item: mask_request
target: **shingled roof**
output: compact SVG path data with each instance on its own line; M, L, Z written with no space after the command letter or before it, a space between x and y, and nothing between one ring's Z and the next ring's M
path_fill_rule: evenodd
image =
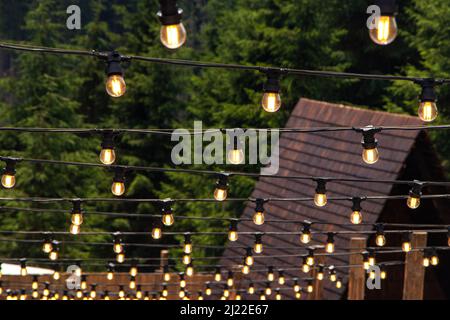
M366 165L361 158L361 134L349 131L334 133L295 133L283 134L280 140L280 165L279 174L284 176L301 175L383 179L394 180L400 177L405 166L405 162L420 134L420 131L388 131L378 134L380 159L375 165ZM417 125L422 124L417 117L370 110L305 99L301 99L293 111L285 128L337 126L349 126L362 127L368 125L380 126ZM328 203L324 208L319 208L308 202L268 202L265 207L267 221L276 219L335 223L340 224L349 222L351 203L337 201ZM256 198L283 197L312 197L316 186L313 182L278 179L261 178L257 183L251 197ZM351 183L327 183L327 196L388 195L392 194L392 186L387 184ZM290 255L304 253L297 235L270 235L262 236L265 247L263 255ZM298 269L284 271L287 278L306 276L300 272L301 257L288 257L274 259L256 258L254 269L266 269L269 265ZM255 226L250 220L239 223L239 231L264 232L297 231L301 230L301 223L266 223L261 226ZM234 255L244 256L244 250L232 247L253 246L254 237L242 235L237 242L228 244L220 263L229 265L242 263L242 258L233 260ZM363 202L363 222L372 223L377 221L385 206L387 200L369 200ZM340 290L326 281L324 285L323 299L341 299L345 290L345 286ZM326 264L342 265L348 263L348 256L327 258ZM349 247L349 235L336 236L336 248ZM249 203L243 213L242 218L251 218L254 212L254 204ZM252 272L247 278L265 280L265 273ZM335 227L331 225L316 225L316 230L334 231ZM326 237L318 236L312 244L324 243ZM349 226L347 230L364 230L365 226Z

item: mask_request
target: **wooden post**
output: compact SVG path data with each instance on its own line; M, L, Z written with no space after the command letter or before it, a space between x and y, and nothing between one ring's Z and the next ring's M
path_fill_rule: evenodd
M313 283L314 289L313 293L309 295L310 300L322 300L323 298L322 293L323 295L323 282L326 280L319 280L317 279L317 275L318 271L317 266L322 265L324 264L325 260L325 256L316 256L316 267L312 273L312 275L314 279ZM320 252L321 253L325 251L323 250L316 250L316 252Z
M412 251L407 253L405 259L404 276L403 300L423 300L424 284L425 268L423 265L423 251ZM411 245L413 250L415 248L426 247L427 243L427 232L413 232L411 240Z
M365 271L362 266L363 262L363 258L361 253L366 247L366 238L356 237L350 239L350 246L353 254L350 255L350 265L361 265L361 267L351 267L349 270L348 295L348 300L364 300L365 288Z
M164 268L164 266L168 263L169 251L167 250L161 250L160 253L160 267L159 272L163 272Z

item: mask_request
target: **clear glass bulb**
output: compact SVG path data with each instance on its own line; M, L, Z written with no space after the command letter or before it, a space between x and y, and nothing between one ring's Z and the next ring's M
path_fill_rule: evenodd
M255 212L253 216L253 221L255 225L263 225L265 220L265 217L264 212L258 211L259 212Z
M188 243L187 243L185 244L184 245L184 253L188 254L192 253L192 244Z
M71 224L70 229L71 230L69 230L71 234L75 235L80 233L80 226L78 225Z
M2 185L3 187L8 189L13 188L16 182L15 175L3 174L1 180Z
M308 293L312 293L313 291L313 285L308 285L307 287L307 291Z
M428 257L424 257L426 258L423 258L423 265L424 267L428 267L430 264L430 259Z
M256 243L254 244L254 248L253 248L255 253L259 254L263 252L263 247L262 243Z
M216 273L215 276L215 280L216 282L220 282L221 280L221 274L220 273Z
M250 266L253 265L254 261L254 258L251 256L247 256L245 260L246 265Z
M165 226L169 226L173 225L174 221L174 219L173 214L163 214L162 219L162 221Z
M305 264L302 265L302 270L304 273L308 273L310 271L310 267L309 265L305 263Z
M116 260L118 263L123 263L125 259L125 255L123 253L119 253L118 255L117 253Z
M314 197L314 202L316 206L321 207L325 206L327 203L327 198L326 194L316 193Z
M53 261L56 260L57 260L58 256L58 255L57 251L51 251L49 255L49 259Z
M274 279L274 275L271 271L270 273L268 273L267 277L268 281L273 281Z
M310 257L307 257L306 262L309 266L313 266L314 264L314 258L312 256L308 256Z
M152 230L152 238L155 239L160 239L162 236L162 232L161 228L157 227L154 227Z
M162 25L160 32L160 39L164 46L170 49L176 49L180 47L185 43L186 39L186 31L184 25L181 23L173 25Z
M130 289L135 289L136 287L136 282L134 281L130 281L129 286Z
M21 270L21 276L25 276L29 273L27 273L27 268L26 267L22 267Z
M123 245L120 243L115 243L113 247L113 249L114 253L118 254L122 252L123 250Z
M381 234L376 236L376 245L381 247L385 245L386 243L386 239L384 235Z
M342 287L342 283L339 279L337 282L336 280L336 288L340 289Z
M385 278L386 280L387 275L386 271L382 270L384 271L381 271L380 276L380 278L384 280Z
M333 253L335 248L335 244L330 242L331 243L327 243L326 246L326 252L329 253Z
M186 270L186 275L190 277L193 276L194 272L194 268L191 266L189 266Z
M242 273L246 275L250 273L250 267L248 265L244 265L242 268Z
M244 154L242 149L233 149L228 152L228 162L235 165L241 164L244 160Z
M324 273L322 272L318 272L317 275L317 280L318 280L322 281L324 278Z
M407 200L407 206L412 209L415 209L419 207L420 203L420 197L415 197L409 196Z
M278 283L281 285L284 285L285 284L285 280L284 276L282 276L278 279Z
M209 296L213 293L212 292L211 288L207 288L205 291L205 294Z
M305 244L308 244L311 240L311 234L309 233L302 233L301 238L300 236L300 241Z
M107 275L107 280L111 280L110 281L114 279L114 275L113 272L108 272Z
M132 276L136 276L138 272L137 268L136 267L132 267L130 270L130 275Z
M432 256L431 259L431 263L434 267L435 266L439 263L439 258L436 256Z
M369 34L372 41L379 45L387 45L393 42L396 37L398 32L396 20L394 16L380 16L377 23L376 28L369 29Z
M271 92L266 92L263 94L262 101L262 105L263 109L267 112L271 112L271 113L275 112L279 110L281 106L281 98L279 93Z
M75 225L80 226L83 222L83 214L81 213L73 213L71 216L71 221L73 225Z
M125 190L125 184L122 182L113 182L112 185L111 190L114 196L120 196L124 194Z
M238 240L238 233L235 231L230 231L228 235L228 239L233 242Z
M214 192L214 196L215 200L220 201L224 201L227 197L227 191L226 189L216 188Z
M379 159L379 153L377 148L372 148L374 149L364 149L362 153L362 157L364 162L368 164L372 164L376 163Z
M267 287L265 290L265 294L267 295L271 295L272 293L272 291L270 287Z
M248 293L250 294L254 294L255 290L256 289L252 286L251 285L248 289Z
M351 215L351 216L350 220L352 224L360 224L362 221L362 215L360 211L353 211Z
M166 272L165 274L164 272L164 281L168 282L168 280L169 282L171 278L170 273Z
M112 97L120 97L124 95L126 91L126 84L124 79L123 76L119 75L112 75L108 77L106 84L106 90L108 94Z
M44 253L50 253L53 249L53 245L49 242L45 242L43 245L43 249L42 249Z
M409 242L403 242L402 245L402 250L405 252L407 252L411 251L411 243Z
M102 149L99 157L101 162L106 165L110 165L114 163L116 158L115 152L114 149Z
M190 255L188 254L186 254L184 255L182 260L183 264L187 265L192 262L190 261L192 260Z
M301 296L301 292L296 292L295 296L297 300L298 299L301 299L302 295Z
M418 115L421 120L427 122L431 122L435 120L438 114L438 111L436 103L431 101L424 101L419 104Z

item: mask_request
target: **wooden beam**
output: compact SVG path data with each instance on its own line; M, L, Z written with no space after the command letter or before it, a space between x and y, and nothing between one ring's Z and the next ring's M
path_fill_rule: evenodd
M405 254L405 259L404 276L403 300L423 300L425 270L425 268L423 265L423 251L411 251ZM411 242L412 249L422 247L426 247L427 243L427 232L413 232Z
M161 250L160 253L160 269L157 271L162 272L163 272L164 268L165 265L168 264L169 251L167 250Z
M360 267L353 267L349 269L348 295L348 300L364 300L365 286L365 271L362 266ZM361 254L356 254L363 251L366 247L366 238L355 237L350 239L350 248L352 248L352 253L355 253L350 255L350 265L363 265L363 258Z

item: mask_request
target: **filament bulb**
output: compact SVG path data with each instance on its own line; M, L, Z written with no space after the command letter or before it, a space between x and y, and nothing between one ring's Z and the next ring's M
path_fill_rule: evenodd
M72 213L71 220L72 224L78 226L80 226L83 222L83 214L81 213Z
M262 243L258 243L258 242L254 244L254 248L253 249L255 253L259 254L263 252L263 245Z
M279 93L277 92L266 92L263 94L262 101L262 106L265 111L271 113L275 112L279 110L281 106L281 98Z
M402 249L404 252L408 252L411 251L411 243L408 241L406 241L402 243Z
M431 122L435 120L438 114L438 111L436 103L432 101L424 101L419 104L418 115L421 120L425 122Z
M173 225L174 221L174 218L172 213L164 213L162 216L162 221L165 226L169 226Z
M376 241L375 239L376 245L381 247L385 245L386 243L386 239L384 234L378 234L376 237Z
M70 229L71 230L69 230L71 234L76 235L80 233L80 227L79 225L71 224Z
M124 182L113 182L111 189L112 193L116 196L120 196L124 194L125 190L125 186Z
M108 77L106 84L106 90L108 94L112 97L120 97L124 95L126 91L126 84L124 79L122 75L117 74L113 74Z
M362 221L362 215L360 211L353 211L351 215L351 216L350 220L352 224L360 224Z
M377 21L376 28L369 29L369 35L373 42L379 45L388 45L394 41L398 33L396 20L394 16L380 16Z
M372 164L376 163L379 159L379 153L377 148L372 148L368 149L363 149L362 157L364 162L368 164Z
M99 157L101 162L106 165L110 165L114 163L116 158L115 152L114 149L110 148L102 148L101 152Z
M412 209L415 209L419 207L420 203L420 197L410 196L412 195L410 195L407 200L407 206Z
M229 241L232 241L233 242L238 240L238 235L237 231L231 230L230 229L228 236Z
M123 263L125 260L125 254L122 252L116 255L116 261L119 263Z
M156 240L161 238L162 236L162 231L160 227L156 226L154 228L153 226L152 233L152 238Z
M224 201L227 197L227 190L225 189L220 188L216 188L214 192L214 198L218 201Z
M332 242L330 242L326 244L326 252L329 253L333 253L335 249L335 244Z
M110 271L110 272L107 273L107 280L111 280L110 281L114 279L114 273Z
M186 39L186 31L184 26L181 22L177 24L169 25L162 25L160 32L160 39L164 46L170 49L176 49L180 47L185 43Z
M233 149L228 152L228 162L235 165L241 164L244 160L244 154L242 149Z
M242 268L242 273L246 275L250 273L250 269L249 265L245 264L244 264Z
M13 188L16 182L15 175L13 175L5 173L5 174L2 175L1 182L3 187L8 189Z
M314 197L314 202L316 206L321 207L325 206L327 203L327 198L326 194L316 193Z
M254 213L253 217L253 221L255 225L263 225L265 220L264 212L260 211L258 211Z

